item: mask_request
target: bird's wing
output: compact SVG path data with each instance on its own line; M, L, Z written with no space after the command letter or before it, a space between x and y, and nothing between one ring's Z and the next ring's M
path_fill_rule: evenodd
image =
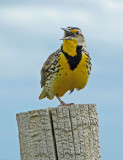
M55 61L57 64L57 59L61 54L62 53L60 48L59 50L58 48L58 50L50 55L44 64L41 70L41 87L43 87L44 86L46 81L48 77L51 73L51 70L50 69L53 64L55 65Z
M84 51L85 55L86 54L88 58L88 63L89 71L88 72L90 76L92 64L91 62L91 59L89 53L90 52Z

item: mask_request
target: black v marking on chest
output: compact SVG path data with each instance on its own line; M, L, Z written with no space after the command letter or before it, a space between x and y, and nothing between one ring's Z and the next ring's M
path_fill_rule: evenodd
M73 57L71 56L67 53L63 51L63 46L61 46L61 50L62 52L65 56L69 64L71 70L74 70L78 65L82 57L82 53L81 52L82 46L77 46L76 50L77 54L77 55Z

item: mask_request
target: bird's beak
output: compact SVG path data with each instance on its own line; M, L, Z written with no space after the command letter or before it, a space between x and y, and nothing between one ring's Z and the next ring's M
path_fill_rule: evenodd
M65 33L63 38L59 40L71 40L73 36L74 37L75 37L73 32L72 32L66 28L62 28L60 29L64 30Z

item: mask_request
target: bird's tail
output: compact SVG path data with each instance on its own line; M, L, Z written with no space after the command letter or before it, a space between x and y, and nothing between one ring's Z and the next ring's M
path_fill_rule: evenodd
M43 90L39 97L40 100L46 97L51 100L52 100L54 96L53 92L50 92L50 94L45 91L45 89L43 89Z
M40 94L39 99L42 99L46 97L47 95L45 90L43 89L42 93Z

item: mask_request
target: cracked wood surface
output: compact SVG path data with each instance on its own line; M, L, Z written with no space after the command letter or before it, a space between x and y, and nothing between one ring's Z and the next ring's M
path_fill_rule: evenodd
M98 124L98 120L96 108L96 105L92 104L87 104L83 105L82 104L78 105L74 105L71 107L64 106L60 106L55 108L51 108L32 111L17 114L17 120L19 132L20 148L21 156L21 160L100 160L100 148L99 143Z

